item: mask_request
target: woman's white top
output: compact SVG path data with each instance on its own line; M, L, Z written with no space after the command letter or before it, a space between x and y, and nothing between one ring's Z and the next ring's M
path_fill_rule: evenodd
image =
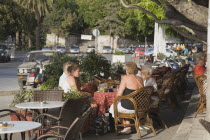
M144 79L144 85L145 87L149 86L153 86L155 91L157 90L157 84L155 79L153 78L151 78L147 80Z
M67 81L68 77L71 77L69 76L67 77L66 78L61 88L63 89L65 93L69 92L71 87L70 86Z
M63 72L64 73L60 76L59 81L59 86L62 87L65 81L68 76L68 75Z

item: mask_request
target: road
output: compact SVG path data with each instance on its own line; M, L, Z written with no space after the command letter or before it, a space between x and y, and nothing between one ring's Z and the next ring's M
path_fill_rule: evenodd
M17 77L17 67L20 65L24 58L25 54L26 53L19 53L15 55L15 59L11 61L8 63L4 63L0 62L0 93L2 93L4 91L14 91L19 89L19 87ZM111 61L112 59L112 54L102 54L107 60ZM130 54L126 54L126 62L131 61L132 61L132 55ZM85 55L87 54L70 54L70 56Z
M17 80L17 68L19 64L20 66L20 62L12 61L8 63L0 63L0 91L6 91L15 90L19 89L19 86Z

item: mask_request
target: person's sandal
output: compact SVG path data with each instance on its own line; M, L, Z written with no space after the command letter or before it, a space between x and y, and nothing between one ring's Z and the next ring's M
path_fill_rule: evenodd
M128 130L124 132L121 132L120 130L119 134L124 135L128 135L132 133L131 129Z

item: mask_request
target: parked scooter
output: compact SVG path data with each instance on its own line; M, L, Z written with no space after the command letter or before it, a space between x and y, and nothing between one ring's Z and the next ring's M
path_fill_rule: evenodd
M172 69L176 69L180 67L178 63L179 62L175 60L170 57L166 58L162 60L157 59L154 63L160 65L158 66L162 66L171 67Z
M189 68L187 76L190 77L188 76L193 76L193 71L195 64L191 57L188 56L186 59L187 59L187 63L189 64Z
M35 88L44 81L44 74L43 76L44 67L42 62L47 60L36 60L36 66L35 64L34 68L32 68L28 74L26 84L32 86L30 87Z

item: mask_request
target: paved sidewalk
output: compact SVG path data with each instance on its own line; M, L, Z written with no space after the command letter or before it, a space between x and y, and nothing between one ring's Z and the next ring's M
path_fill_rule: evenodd
M203 114L199 115L198 114L196 118L194 118L194 114L196 111L196 107L199 100L199 93L197 87L193 90L192 94L191 99L186 112L184 118L177 131L176 132L176 133L172 140L210 140L210 137L208 133L203 126L199 123L199 119L204 119L205 117L205 111Z

